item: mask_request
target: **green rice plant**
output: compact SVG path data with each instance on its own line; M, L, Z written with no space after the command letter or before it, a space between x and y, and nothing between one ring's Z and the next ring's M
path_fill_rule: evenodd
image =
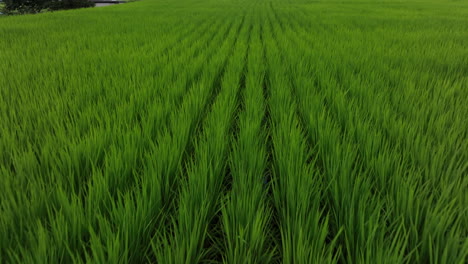
M109 7L53 12L34 15L0 17L0 212L0 263L108 263L215 263L466 263L468 252L468 130L468 103L467 5L464 1L440 0L395 1L227 0L147 0Z
M247 41L250 29L251 16L247 15L246 20L242 25L232 53L222 74L221 89L214 102L211 110L204 121L205 123L199 139L194 143L195 149L193 162L188 163L185 178L181 186L180 197L176 214L171 220L173 224L173 237L164 233L157 237L153 244L153 249L158 262L167 263L199 263L211 253L203 247L210 235L210 224L218 211L219 199L221 195L223 179L222 175L225 168L226 155L229 145L229 133L240 87L239 82L243 73L247 48Z
M37 153L35 149L34 145L29 148L28 152L32 154L35 152L39 155L38 160L39 158L41 164L42 170L48 170L43 173L50 174L50 169L54 169L54 173L59 175L77 170L81 170L85 169L82 162L78 163L81 156L70 155L69 152L68 148L80 150L79 149L84 147L88 148L90 142L90 151L82 155L88 158L93 156L102 157L102 150L101 143L105 143L105 145L110 141L104 140L109 137L106 135L113 135L116 139L119 135L119 133L111 134L108 128L101 131L95 129L93 130L97 132L92 133L88 140L88 144L84 139L82 140L78 138L79 136L75 133L79 127L77 127L75 121L79 124L84 122L76 121L76 120L72 123L68 123L66 120L62 126L62 122L52 122L53 126L57 128L53 135L48 136L49 132L44 129L44 133L36 127L34 135L43 133L43 138L50 139L50 144L50 148L46 148L45 146L49 145L49 143L38 143L39 145L42 144L43 148L42 153ZM73 109L81 108L81 106L67 103L67 100L71 100L76 97L83 97L82 95L76 94L77 91L81 91L83 89L76 89L74 92L71 88L72 93L74 93L74 96L70 95L70 97L66 96L64 101L56 97L60 95L54 95L54 97L58 103L54 107L59 106L60 108L56 110L52 110L51 114L56 115L56 120L61 120L65 117L68 117L62 115L61 112L67 110L71 112L73 111ZM9 166L13 167L17 171L21 171L21 174L26 174L24 175L39 173L35 171L30 160L29 163L30 165L25 164L25 166L19 164L21 152L17 156L11 158L17 160L16 164L10 164ZM120 105L118 109L123 112L118 113L117 115L120 119L121 122L116 124L128 126L130 119L124 119L124 117L130 117L125 113L140 112L139 110L135 111L131 111L122 105ZM112 106L101 107L97 108L95 104L90 108L90 110L98 113L93 113L89 111L79 114L84 118L86 118L82 121L89 122L86 117L88 113L94 116L103 115L104 117L108 116L108 113L99 113L99 110L104 110ZM83 181L85 178L78 176L75 185L72 177L65 178L67 181L65 185L63 185L67 187L71 185L72 189L76 190L80 186L79 182ZM17 213L17 217L24 217L28 218L28 214L34 211L31 206L27 206L28 211L23 214L18 210L11 211L13 213ZM32 130L32 128L28 128L30 124L34 124L39 121L33 120L28 120L28 123L24 123L20 126L24 131ZM16 141L15 137L2 137L2 141L9 145ZM77 78L72 80L67 80L68 85L74 87L77 85L81 85L81 83L77 83ZM51 101L47 98L41 98L44 104L39 104L36 106L54 106L53 104L45 103ZM51 168L47 166L55 166L58 158L64 160L59 162L64 166L60 168ZM15 186L5 187L5 192L1 193L9 192L13 191L19 187L18 185ZM21 150L19 148L15 148L13 152L13 148L7 148L5 153L14 153ZM3 135L13 134L11 133L21 134L25 134L19 131L17 132L12 131L10 132L4 130L5 133ZM51 202L50 199L44 198L46 199L37 199L37 202L41 202L43 203L47 201ZM10 105L10 107L14 107L16 105L11 101L7 101L6 105ZM70 113L72 119L79 118L74 113ZM130 97L130 99L130 106L137 102ZM33 116L30 114L25 113L16 116L20 116L22 115L26 117ZM72 164L68 164L69 162L73 162L77 159L76 167ZM64 155L69 155L71 160L66 160ZM15 91L15 87L10 85L6 87L11 87L12 91ZM15 118L10 122L17 122L17 117L13 117ZM33 179L24 178L25 181L29 182ZM60 132L64 131L64 125L66 130L66 134L63 134ZM71 141L70 142L69 138L77 140L77 143L74 143L75 140ZM18 172L16 178L15 176L15 181L23 178L17 177ZM123 89L123 91L132 91L132 89ZM112 123L112 119L106 121L106 123ZM53 178L52 182L56 182L58 179ZM8 122L9 118L8 117L2 120L4 120ZM9 129L14 128L14 126L7 126ZM11 221L14 223L17 223L21 221ZM80 151L75 154L81 155ZM99 146L96 148L92 146L92 145ZM35 186L35 184L30 184L30 186ZM7 165L10 162L5 161ZM146 100L144 96L141 98ZM41 180L41 177L36 179ZM16 108L20 110L23 108ZM29 157L35 157L30 155L29 155ZM18 143L17 146L22 144ZM75 173L80 174L78 171ZM45 125L44 128L48 128ZM112 129L118 129L116 127ZM45 150L51 150L46 152ZM50 157L52 153L53 157ZM92 160L96 160L93 157ZM35 137L33 140L36 141ZM74 106L77 108L72 108ZM20 184L19 182L15 184ZM122 84L125 86L125 83Z
M124 182L122 181L126 178L122 177L122 173L129 174L133 173L132 172L128 170L132 168L127 167L127 172L123 172L114 171L117 170L121 170L117 168L113 169L115 174L113 175L119 175L119 178L117 178L111 181L115 181L118 180L122 182L121 187ZM109 163L109 165L105 164L106 168L105 172L108 173L112 173L112 168L108 167L113 165L111 165L108 161L113 159L113 157L108 155L106 155L106 162L104 163ZM99 197L96 196L97 200L98 198L99 203L103 203L104 197L107 197L106 192L102 193L99 193ZM115 184L109 185L110 183L103 185L106 186L104 189L109 190L112 194L112 189L117 187ZM141 136L141 131L136 134L135 140L143 139L145 138ZM97 176L96 177L92 177L90 178L94 181L98 180L101 185L103 181L99 179L101 178ZM48 201L49 206L53 207L53 204L50 199L49 197L48 199L44 199L44 201ZM126 123L127 123L128 126L128 121L123 120L122 117L125 115L119 115L120 119L121 122ZM138 154L139 153L134 153L135 155L129 154L131 155L126 155L132 158L137 158ZM102 207L97 204L93 204L92 208L97 209ZM62 243L67 241L68 240L62 239L58 239L58 243ZM108 135L112 134L113 133L106 129L104 132ZM125 160L119 163L127 166L130 164L124 164ZM153 122L162 123L157 120L158 119L153 119ZM105 123L112 123L112 120L109 120ZM96 214L94 213L92 214L88 214L89 216L93 216ZM170 103L171 101L170 97L165 98L168 99ZM138 111L128 111L131 112L138 113ZM95 195L91 194L90 193L91 197L95 197ZM100 186L101 192L103 188L103 186ZM115 134L113 135L119 136L119 133ZM136 146L134 143L132 143L133 147ZM174 89L170 91L176 91L178 90ZM107 178L110 176L103 175ZM135 133L133 128L133 131L130 133ZM145 96L140 98L145 99ZM101 138L105 138L102 135ZM117 138L113 140L117 140L119 138ZM105 181L109 181L111 179L109 179ZM90 189L88 192L92 192ZM110 148L115 150L115 148ZM196 65L198 64L194 64L194 66ZM181 87L182 89L185 87ZM68 225L64 225L65 227ZM131 141L135 142L134 140ZM125 148L128 149L130 148ZM111 154L112 156L112 151ZM81 205L76 205L79 206ZM83 224L85 223L80 223ZM35 228L34 226L33 229ZM64 227L59 227L62 228Z
M142 113L144 109L139 110L135 110L136 104L140 104L137 100L141 99L148 100L148 97L137 97L139 99L132 99L136 97L130 96L130 107L120 106L117 111L123 111L116 114L119 118L119 123L115 124L111 118L105 119L105 123L113 126L120 125L130 126L131 131L126 132L124 131L129 129L125 127L125 129L118 133L113 133L107 129L103 129L102 134L96 137L102 139L106 138L106 135L114 135L107 141L102 142L109 142L106 145L110 143L109 141L117 141L121 141L120 138L125 139L130 137L132 147L140 146L142 147L138 149L142 149L144 144L148 145L139 140L149 140L143 137L140 129L132 128L129 123L131 119L132 120L136 119L136 117L131 118L125 113ZM111 180L114 181L119 181L123 182L118 186L123 186L125 178L121 176L125 175L132 174L133 167L138 167L137 163L133 163L135 165L125 164L126 156L120 156L121 150L123 148L130 151L130 148L124 146L120 147L115 143L109 147L110 153L106 154L104 161L105 171L106 175L119 175L119 178ZM180 97L185 89L185 83L180 83L182 84L174 87L181 87L177 89L171 89L169 93L165 93L163 98L157 98L166 100L166 104L154 104L160 109L155 109L155 107L152 107L152 115L148 117L143 116L142 119L147 119L151 118L152 121L163 126L165 121L164 120L164 115L168 116L168 113L173 106L172 104L174 100L178 100L177 97L181 98ZM60 167L55 173L59 174L63 174L68 172L73 169L72 164L68 165L65 163L62 170ZM138 152L133 154L127 153L128 154L123 153L123 155L127 155L128 158L132 159L136 162L139 155L139 152L143 152L143 150L139 150ZM51 197L41 200L44 203L48 203L49 206L55 206L51 202ZM111 186L107 183L108 188L111 194L113 189L117 188L122 189L115 184L111 185L115 187L110 188ZM119 166L128 166L125 168L121 168L117 167L111 163L111 159L112 161ZM4 192L11 192L15 188L4 188L7 190ZM100 178L91 176L90 179L94 181ZM115 159L125 159L121 161L116 163L115 163ZM93 208L101 208L94 203ZM99 199L100 203L104 203L102 197ZM66 152L59 153L62 155L66 154L71 155ZM194 78L193 72L191 77L189 74L188 78ZM202 67L199 64L195 63L194 66L199 65L198 67ZM82 179L81 181L85 179L81 176L77 177ZM64 186L68 186L71 184L64 184ZM186 82L188 79L181 79ZM157 113L162 115L160 116L156 116ZM161 109L161 107L165 107L167 109ZM110 117L106 113L105 117ZM153 129L149 132L153 134ZM147 135L147 137L152 137L152 135ZM127 136L121 135L127 133ZM112 128L121 130L116 127ZM137 142L141 142L142 143L134 144ZM78 187L81 183L77 183ZM27 210L31 211L31 207ZM125 120L124 117L129 117ZM204 60L204 57L200 58ZM170 71L173 68L169 68ZM150 123L153 125L154 127L154 123ZM145 128L146 131L149 128ZM72 146L68 147L72 149ZM140 159L140 165L142 159ZM82 166L79 163L78 166ZM107 179L110 176L106 176ZM170 72L166 70L165 72ZM134 136L130 136L133 134ZM125 144L125 140L123 143ZM108 181L112 179L108 179ZM67 162L66 160L63 161Z
M277 220L281 235L282 263L299 263L337 262L337 257L334 253L334 241L328 244L326 240L329 233L328 226L329 218L320 207L320 201L323 194L320 179L320 174L314 166L315 161L311 161L311 153L307 146L301 126L297 116L297 106L293 100L291 92L291 84L284 66L282 62L284 57L278 46L280 35L272 34L275 26L270 13L269 17L270 23L266 24L265 30L266 48L266 56L268 58L270 91L269 106L272 124L273 162L274 162L273 197L278 216Z
M340 101L337 99L342 98L340 102L344 102L343 98L346 98L344 97L339 97L340 93L338 95L339 90L336 90L336 87L339 87L339 85L333 85L328 87L330 87L330 91L328 99L332 106L334 105L334 106L343 108L343 106L350 106L345 110L341 110L337 107L335 113L340 113L341 117L339 115L337 116L342 124L346 124L346 130L347 130L351 133L356 133L352 131L358 131L360 130L356 130L356 123L360 124L360 121L364 119L362 118L363 114L359 114L354 117L349 115L354 113L355 109L359 109L360 108L356 107L355 102L351 101L345 104L344 103L338 104ZM458 241L462 242L463 241L459 235L460 233L457 229L456 227L452 229L453 233L452 232L448 234L448 238L446 236L447 242L443 243L439 244L446 248L445 250L449 248L453 250L453 252L448 254L444 256L440 256L440 257L445 258L448 256L452 256L450 257L454 259L448 261L447 259L443 260L443 259L437 261L448 262L457 262L462 260L463 258L463 254L459 256L459 253L464 252L464 248L463 250L464 245L462 244L457 245ZM369 137L372 133L372 132L368 130L365 132L360 133L363 137L362 136L362 141L358 142L358 146L372 146L367 143L364 141L369 141ZM442 220L442 218L436 218L439 220L433 221L440 223L441 219L444 223L447 219L446 217L451 215L451 214L444 211L445 212L436 213L434 216L438 214L443 215L445 215L445 220ZM389 157L393 157L393 155L389 156L388 155L383 158L379 160L381 161L385 160L390 161ZM359 79L354 77L354 78L347 79L347 81L353 82L351 81L361 80ZM302 65L298 67L298 71L299 70L303 69L307 65L302 64ZM369 126L364 123L362 124L365 125L361 128L370 128L370 126ZM429 241L432 239L428 238L424 238L423 241ZM428 254L427 256L418 257L418 258L429 258ZM387 186L383 185L378 186L381 188L385 188ZM455 244L445 244L447 243L451 243L449 241L453 242ZM307 48L305 48L306 46L303 47L308 50L310 46L307 46ZM460 223L460 220L454 220L458 223ZM427 223L430 223L430 220L426 220ZM314 85L312 81L308 83ZM311 102L307 101L306 101L308 105ZM372 158L372 157L368 155L367 158ZM376 170L380 172L378 168L375 168ZM297 36L296 32L295 35L290 35L293 36ZM375 139L374 135L371 139ZM425 207L421 207L421 209L425 210L427 209L422 209ZM321 77L320 80L323 80L323 77ZM391 207L386 210L392 209L392 207ZM394 219L398 219L401 217L398 217ZM417 241L422 241L419 239L417 239ZM300 96L301 99L304 96ZM441 201L441 204L445 203ZM460 218L460 215L456 216ZM433 258L432 261L436 261ZM334 60L328 60L331 61L336 61ZM348 93L349 90L345 92ZM369 105L367 109L369 109ZM438 159L436 160L440 160L442 159ZM400 167L403 168L404 171L404 167ZM393 176L393 180L395 179ZM423 195L422 193L419 195ZM424 253L422 254L426 254L428 253ZM378 153L381 154L382 152ZM317 74L317 72L314 73ZM383 154L385 154L384 151ZM460 163L457 164L460 165ZM420 260L417 261L421 261L421 259ZM293 20L288 20L291 21ZM374 148L375 150L375 145ZM452 208L454 207L449 207ZM449 209L452 210L454 209Z
M243 103L239 114L237 138L233 146L229 159L229 166L232 179L232 189L228 194L222 208L222 218L225 241L223 261L227 263L271 263L274 253L269 239L271 236L270 231L271 211L266 203L267 196L265 178L267 163L267 153L265 129L262 123L265 117L266 104L264 96L265 75L264 52L260 38L261 22L260 14L255 14L248 48L247 69L245 73L245 87L242 94Z
M344 218L335 220L335 231L344 226L344 241L342 242L347 250L357 250L353 252L344 252L345 257L350 262L370 261L370 259L379 259L379 262L396 262L401 261L402 251L401 247L387 247L388 252L376 250L381 249L384 242L383 237L374 235L393 232L385 229L377 231L377 228L386 227L385 215L381 215L378 211L383 204L375 204L375 209L372 209L372 202L378 201L378 195L370 199L372 188L372 182L369 182L370 177L365 177L370 173L360 167L358 155L351 144L341 142L340 136L341 130L338 124L334 124L333 120L327 120L329 124L320 123L317 118L328 118L323 116L326 105L322 105L320 95L329 91L336 95L336 86L327 84L324 80L330 80L321 75L321 86L316 87L314 75L323 74L317 71L311 73L309 62L312 58L303 58L304 53L289 54L299 63L295 65L291 65L293 73L296 77L292 80L296 96L301 109L301 115L310 135L310 140L319 146L319 152L322 144L327 144L329 149L318 155L321 159L322 167L330 183L332 201L330 206L332 211L341 210L337 215L349 215ZM367 216L375 215L374 222L364 219L362 212ZM289 43L283 43L284 50L292 50ZM357 202L356 207L360 210L353 210L352 205L353 200ZM368 211L364 211L361 202L366 202ZM343 103L337 95L333 103ZM330 130L322 133L314 130L327 128ZM344 202L350 203L350 209L344 206ZM336 152L339 148L345 149L343 153ZM341 157L342 153L351 154L347 157ZM396 228L396 239L401 235ZM361 239L352 233L362 235ZM351 188L348 192L341 188ZM350 194L350 197L344 197L343 194ZM309 109L312 103L314 110ZM343 171L337 171L343 166ZM360 221L359 225L353 221ZM317 129L317 123L321 127ZM327 156L333 152L333 156ZM367 253L362 249L368 249ZM390 223L393 229L394 224ZM322 89L315 91L312 89ZM319 136L328 137L326 139ZM366 182L361 182L364 178ZM396 254L392 256L392 251ZM285 25L289 22L284 21Z
M99 230L105 230L105 232L109 232L105 227L110 224L106 222L105 226L100 226L100 222L104 219L108 218L113 219L113 214L120 211L119 207L115 208L113 200L117 199L119 194L126 192L135 180L138 181L140 175L144 173L143 171L136 171L132 168L137 168L141 166L135 164L137 158L140 158L140 164L144 163L142 156L146 154L143 142L136 144L136 140L148 138L152 135L143 136L141 130L137 129L134 140L130 138L127 144L123 145L121 149L133 151L135 146L140 146L142 150L138 153L124 152L111 147L111 151L106 157L104 174L98 171L89 184L85 206L85 215L89 217L86 222L90 227L84 228L81 234L76 234L77 237L82 237L95 228ZM130 247L129 251L133 252L134 256L121 256L118 251L108 255L119 260L141 258L145 255L139 256L131 247L138 247L138 242L130 242L125 248ZM204 51L201 56L192 64L193 68L186 69L196 73L200 69L201 65L207 54ZM185 89L185 84L178 89L175 89L179 86L173 85L171 92L183 93ZM153 116L155 117L152 121L164 127L163 117ZM60 233L67 233L62 227L67 225L57 225L60 229L55 232ZM153 107L154 113L159 113L167 115L167 111L162 111ZM112 237L121 235L110 232L108 235ZM170 97L164 97L170 102L174 100ZM102 238L107 233L97 233ZM134 164L129 163L133 157ZM83 207L81 203L74 206ZM68 240L57 240L60 243ZM189 73L193 76L187 78L193 78L194 73ZM68 245L69 248L75 248L71 245ZM150 138L146 142L151 143ZM97 248L99 244L92 246ZM206 49L206 51L211 51L211 49ZM104 244L109 243L104 240ZM100 259L100 261L105 261L105 259ZM162 103L157 105L164 106ZM167 96L172 93L166 93ZM56 246L53 248L60 248ZM98 256L102 258L105 256Z
M93 247L93 258L105 261L103 253L108 251L107 248L113 248L115 244L128 239L130 247L134 247L135 251L130 249L123 244L121 250L131 260L144 260L149 249L151 238L154 232L158 233L165 229L163 225L167 217L164 212L170 213L172 209L171 201L174 197L174 189L177 189L179 179L177 175L182 164L184 154L197 122L202 118L201 112L209 97L210 88L214 83L215 76L208 71L218 69L225 58L216 56L209 63L208 67L202 74L199 81L195 83L186 96L180 109L170 123L168 128L162 131L157 142L152 151L147 154L145 169L139 180L139 188L124 195L123 200L116 203L114 208L109 211L113 213L110 219L114 222L111 224L119 226L127 223L131 228L121 234L116 234L110 230L103 236L113 238L110 242L102 239L103 234L96 236L95 243ZM235 35L238 24L231 27L227 24L229 32L228 40L232 39ZM221 50L228 48L232 41L224 41ZM154 201L154 205L147 208L148 201ZM218 39L213 44L219 43L222 39L223 33ZM140 214L128 214L134 210ZM118 254L108 256L119 258ZM150 227L144 223L152 223ZM136 250L140 250L139 254Z

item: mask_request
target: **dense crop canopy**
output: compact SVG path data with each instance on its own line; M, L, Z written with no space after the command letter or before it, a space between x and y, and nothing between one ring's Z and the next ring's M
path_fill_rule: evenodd
M145 0L108 7L0 18L0 263L144 263L185 264L223 262L228 263L467 263L468 251L468 4L464 1L423 0L399 1L225 0Z

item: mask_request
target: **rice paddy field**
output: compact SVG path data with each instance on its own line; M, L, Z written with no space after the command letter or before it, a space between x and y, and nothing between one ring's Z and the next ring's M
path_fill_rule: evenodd
M110 7L48 13L36 15L0 17L0 263L160 263L164 264L223 263L432 263L463 264L468 262L468 1L433 0L383 1L241 0L144 0Z

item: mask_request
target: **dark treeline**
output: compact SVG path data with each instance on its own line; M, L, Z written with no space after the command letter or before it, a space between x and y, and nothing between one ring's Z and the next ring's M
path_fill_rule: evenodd
M45 10L53 10L70 9L86 7L92 7L96 4L88 0L4 0L4 5L1 11L6 14L19 14L34 13L38 13Z

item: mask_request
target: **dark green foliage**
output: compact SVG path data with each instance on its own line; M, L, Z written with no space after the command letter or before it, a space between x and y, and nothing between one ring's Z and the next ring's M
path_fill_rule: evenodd
M50 1L47 5L47 7L51 10L60 10L71 9L80 8L91 7L95 6L94 2L92 2L88 0L56 0L54 1Z
M96 4L88 0L5 0L5 3L3 7L3 12L6 14L19 14L34 13L38 13L44 10L54 10L71 9L87 7L92 7Z
M17 13L21 14L28 13L37 13L46 8L50 0L5 0L4 3L3 12L6 14L12 14Z

